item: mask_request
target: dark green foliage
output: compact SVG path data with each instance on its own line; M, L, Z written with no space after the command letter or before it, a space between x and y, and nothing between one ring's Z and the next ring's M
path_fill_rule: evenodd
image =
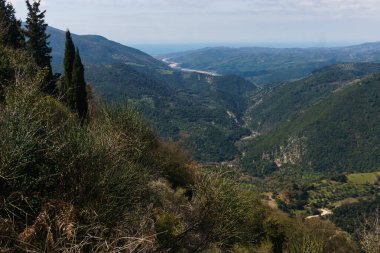
M290 205L288 205L288 208L291 209L295 209L302 210L307 202L308 198L308 186L303 185L301 186L297 184L293 184L291 188L289 189L288 193L288 197L291 201Z
M82 122L87 118L88 108L87 86L84 75L84 67L80 55L79 50L75 48L71 35L71 34L68 30L66 33L66 42L64 64L64 70L65 70L63 83L61 84L60 91L67 106L73 111L77 113Z
M1 47L0 50L0 101L3 102L5 94L4 93L5 88L10 84L14 77L14 71L10 66L10 62L9 55L5 52L7 52L6 49Z
M232 129L224 129L220 127L215 126L212 124L206 124L202 127L198 126L193 126L193 130L187 140L186 140L191 151L194 152L193 156L196 160L200 161L211 162L220 162L228 160L228 161L232 160L237 157L238 153L237 147L233 144L245 133L243 129L235 132L228 132ZM233 130L233 125L231 125L231 126ZM235 128L238 130L238 127Z
M332 217L332 221L339 227L352 234L356 233L360 227L360 223L361 225L366 217L367 218L371 215L375 213L378 209L380 205L380 198L378 197L374 199L369 201L364 201L359 203L349 204L344 205L335 209Z
M13 48L19 48L23 46L24 42L24 37L22 33L21 25L21 21L17 20L15 16L15 11L12 4L7 2L6 0L0 0L0 45Z
M75 108L77 113L79 117L82 121L86 119L87 118L88 108L87 92L86 87L87 86L85 81L84 74L84 66L83 66L79 52L77 48L73 65L72 81L75 93Z
M31 2L28 0L26 2L28 10L28 14L26 20L26 30L25 32L28 39L26 43L26 48L31 54L35 60L36 64L41 68L45 68L49 70L49 72L52 73L51 62L51 58L50 54L52 50L49 46L48 40L50 36L46 33L47 25L45 21L45 15L46 11L40 11L40 0ZM50 77L53 75L50 73Z
M261 133L269 131L285 121L291 120L295 115L303 113L307 108L313 105L322 99L330 95L337 90L349 84L356 79L361 78L367 75L380 71L380 64L366 63L358 64L343 64L333 65L313 72L311 76L301 80L263 89L255 97L256 101L261 100L262 102L254 105L248 110L247 114L251 119L249 122L250 127Z
M243 96L247 95L247 91L251 92L256 90L256 86L242 78L238 76L232 75L228 75L226 76L222 76L216 80L216 94L217 98L221 100L223 104L233 112L239 120L243 115L248 105L248 100Z
M255 168L255 171L251 171L254 176L265 176L270 175L277 170L278 170L278 167L275 162L274 162L270 160L259 160L254 164Z
M347 176L343 174L339 174L339 175L332 176L330 179L333 181L344 183L347 183L348 181L348 180Z
M67 105L73 110L75 109L75 102L76 98L75 93L75 86L74 86L72 81L73 71L73 66L76 54L75 49L74 43L73 43L70 31L68 30L66 33L65 55L64 58L64 78L63 83L61 88L61 92Z
M155 128L161 136L175 140L181 140L190 151L192 158L206 162L231 160L238 156L239 152L234 143L245 135L249 135L249 131L241 126L242 117L248 98L247 93L256 89L257 87L237 76L215 77L193 73L184 73L174 72L168 76L149 71L144 73L124 64L97 66L89 65L86 73L88 80L94 85L96 93L101 94L105 100L118 102L128 99L129 103L133 104L135 109L143 114Z
M282 253L284 248L284 244L286 240L286 233L284 228L284 224L283 224L275 219L271 218L273 219L269 219L264 223L265 231L267 231L267 236L273 246L272 249L273 249L273 253Z

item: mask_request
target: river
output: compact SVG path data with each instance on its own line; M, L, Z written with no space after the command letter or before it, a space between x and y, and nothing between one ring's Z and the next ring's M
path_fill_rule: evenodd
M214 76L221 76L221 75L215 72L210 71L196 70L197 69L182 68L179 63L173 62L175 61L170 60L170 58L165 58L161 60L173 69L178 70L185 72L191 72L196 73L209 75Z

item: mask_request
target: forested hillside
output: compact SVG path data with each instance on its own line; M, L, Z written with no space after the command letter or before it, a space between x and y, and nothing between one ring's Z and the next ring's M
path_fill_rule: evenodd
M253 141L244 159L246 167L255 168L263 161L274 161L278 167L289 165L299 165L305 170L316 171L325 175L342 172L369 171L378 169L380 160L377 148L380 144L378 128L380 104L378 98L380 94L379 75L375 75L353 81L341 87L312 105L300 111L289 120L284 122L277 127ZM288 85L297 87L297 82Z
M242 127L241 119L247 105L247 91L256 90L255 86L241 78L233 76L225 77L215 77L193 73L187 73L173 72L163 79L150 75L144 74L124 64L104 66L90 66L87 70L88 79L94 84L95 91L108 101L119 102L128 102L147 119L161 136L182 142L188 149L192 157L198 161L209 162L232 160L240 154L234 143L243 136L249 134L248 130Z
M95 65L123 63L123 64L140 67L155 69L168 69L168 67L160 61L136 49L122 45L118 43L109 40L101 36L93 35L80 35L72 34L73 40L81 52L85 64L88 65L94 64ZM64 55L65 41L65 32L61 30L51 27L47 27L47 32L50 36L49 42L52 48L52 64L54 69L58 71L62 71Z
M256 131L262 133L267 132L285 121L289 121L298 114L302 114L306 109L312 106L324 98L365 76L373 73L380 72L380 64L368 63L359 63L355 64L338 64L330 66L314 71L309 77L293 82L288 82L272 87L264 88L258 93L254 95L251 105L246 114L247 121L250 127Z

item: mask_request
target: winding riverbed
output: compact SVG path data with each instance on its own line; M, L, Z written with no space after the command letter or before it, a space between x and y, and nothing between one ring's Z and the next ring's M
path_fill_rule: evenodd
M221 75L215 72L199 70L186 68L182 68L179 63L173 62L175 61L170 60L170 58L165 58L161 60L173 69L178 70L185 72L190 72L204 74L214 76L221 76Z

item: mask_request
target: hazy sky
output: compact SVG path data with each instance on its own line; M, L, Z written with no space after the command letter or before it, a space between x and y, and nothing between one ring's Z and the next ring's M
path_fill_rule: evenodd
M380 41L380 0L44 0L43 5L47 10L47 20L49 25L62 29L70 28L72 32L80 34L99 34L120 42L132 44L141 43L275 43L297 43L310 42L323 44L329 42L355 42ZM13 0L19 18L24 18L25 14L24 0Z

